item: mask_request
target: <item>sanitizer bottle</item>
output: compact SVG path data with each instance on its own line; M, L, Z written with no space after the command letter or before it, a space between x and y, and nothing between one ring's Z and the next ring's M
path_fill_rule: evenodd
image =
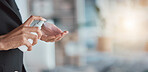
M44 23L44 21L39 21L39 22L33 25L33 27L39 27L40 30L41 28L41 27ZM23 46L18 47L21 51L26 52L28 48L28 46L27 48L24 44ZM28 39L28 40L32 45L33 41L32 39ZM32 34L38 35L36 33L32 32Z

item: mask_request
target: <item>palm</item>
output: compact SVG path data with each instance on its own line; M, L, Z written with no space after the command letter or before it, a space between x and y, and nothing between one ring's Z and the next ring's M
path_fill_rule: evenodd
M53 24L46 23L46 24L42 26L42 29L43 35L54 36L52 35L57 35L63 32L62 31L62 30L58 28L58 27Z
M62 30L58 28L58 27L53 24L52 24L47 23L43 25L41 31L42 29L42 35L43 33L41 40L48 42L53 42L57 40L59 40L64 37L67 33L67 31L65 32L66 31L62 32Z

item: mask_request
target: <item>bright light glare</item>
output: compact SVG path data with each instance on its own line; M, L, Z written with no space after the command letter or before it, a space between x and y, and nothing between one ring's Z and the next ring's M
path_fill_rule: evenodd
M135 25L136 25L134 20L133 19L129 19L125 21L125 27L127 30L131 30L135 29Z
M136 29L138 20L135 19L137 18L136 15L135 16L134 12L129 12L125 15L125 19L124 23L125 29L129 31L133 31L134 30L135 32Z

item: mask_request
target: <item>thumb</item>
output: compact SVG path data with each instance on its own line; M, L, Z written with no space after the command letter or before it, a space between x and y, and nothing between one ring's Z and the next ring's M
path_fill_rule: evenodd
M30 25L34 20L38 20L45 21L47 20L39 16L31 16L25 21L24 25L29 26L30 26Z

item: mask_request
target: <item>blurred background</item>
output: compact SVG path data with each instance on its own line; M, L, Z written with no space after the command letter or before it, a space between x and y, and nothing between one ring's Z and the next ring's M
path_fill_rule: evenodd
M64 30L68 30L69 34L64 38L62 40L55 43L47 43L40 41L35 47L34 45L33 51L29 52L25 52L24 57L24 63L28 72L148 72L148 15L148 0L16 0L20 10L24 22L30 15L41 16L49 20L64 31Z

